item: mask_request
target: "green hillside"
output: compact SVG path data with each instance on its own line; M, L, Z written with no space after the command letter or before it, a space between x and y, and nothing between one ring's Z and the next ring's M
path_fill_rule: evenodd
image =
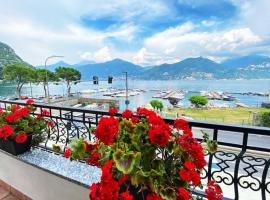
M1 42L0 43L0 80L2 76L2 71L5 66L9 64L20 63L25 62L17 55L16 55L15 51L9 46Z

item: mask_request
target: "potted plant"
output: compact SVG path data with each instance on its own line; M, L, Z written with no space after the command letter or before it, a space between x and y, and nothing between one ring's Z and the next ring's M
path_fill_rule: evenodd
M32 144L34 144L33 140L37 141L37 140L41 138L41 132L49 126L53 127L53 122L49 121L44 118L50 114L47 110L43 110L41 113L36 116L32 115L36 109L33 105L34 101L32 100L27 100L26 106L13 105L9 106L6 110L0 108L0 149L5 151L14 155L18 155L30 150Z
M93 144L83 140L73 141L69 148L66 149L64 156L72 160L83 159L87 161L89 165L100 167L102 171L102 176L99 183L95 183L90 186L90 192L89 196L91 200L134 200L138 199L149 200L188 200L193 198L192 193L196 187L203 188L200 175L202 170L206 164L205 158L205 151L201 143L193 137L192 131L189 127L188 122L182 119L176 119L173 125L169 125L159 116L153 111L148 110L144 108L138 108L136 117L130 110L123 111L122 116L117 118L112 115L118 110L112 109L109 112L111 117L102 117L93 133L97 139ZM205 191L207 198L213 200L221 200L223 195L219 186L213 181L209 181L207 189ZM209 140L204 132L204 141L209 152L213 152L217 147L217 142Z

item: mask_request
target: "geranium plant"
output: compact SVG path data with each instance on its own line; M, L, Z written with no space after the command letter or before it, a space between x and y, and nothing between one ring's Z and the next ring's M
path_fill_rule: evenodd
M136 116L129 110L124 111L121 117L114 117L115 110L109 110L111 117L102 117L99 122L97 127L93 132L96 138L95 142L91 144L87 141L81 140L74 141L64 154L64 156L73 160L80 159L85 159L91 165L100 167L102 171L101 182L90 185L90 194L89 196L91 200L129 200L134 199L157 200L188 200L193 198L192 193L196 187L203 187L200 176L202 170L206 164L205 155L205 151L201 143L193 137L192 131L189 127L188 122L182 119L176 119L173 125L168 124L159 116L153 111L138 107ZM219 186L215 182L210 181L205 193L209 200L222 200L222 192ZM204 133L205 144L211 147L211 153L216 147L216 143L210 141Z
M49 110L42 110L42 112L36 116L35 116L30 113L34 113L36 109L33 105L34 101L30 99L26 101L26 106L14 105L8 106L7 109L0 108L0 140L5 140L14 141L19 144L26 142L29 137L36 136L40 136L41 133L45 128L53 126L53 122L44 118L49 115Z

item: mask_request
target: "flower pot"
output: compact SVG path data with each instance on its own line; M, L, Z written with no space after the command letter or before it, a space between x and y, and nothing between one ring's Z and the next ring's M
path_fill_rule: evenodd
M0 149L9 153L13 155L18 155L30 150L31 148L32 136L28 136L28 139L23 143L17 143L13 140L0 140Z

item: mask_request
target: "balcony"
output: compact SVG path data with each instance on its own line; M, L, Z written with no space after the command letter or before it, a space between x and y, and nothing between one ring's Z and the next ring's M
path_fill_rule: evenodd
M75 108L40 105L36 104L37 110L34 114L36 115L44 109L48 109L51 113L49 117L54 121L55 126L50 133L44 133L46 140L36 148L32 149L32 151L16 157L0 151L0 179L23 193L34 200L57 199L73 200L88 199L88 185L99 180L100 172L97 168L88 166L82 162L71 162L62 157L62 153L66 148L69 142L76 138L84 138L90 140L94 138L89 129L96 126L100 118L109 113L91 110L84 110ZM201 129L207 132L211 138L218 141L219 147L217 153L205 156L208 162L207 166L204 170L203 177L205 182L212 177L223 189L225 199L255 200L260 199L265 200L270 199L270 129L261 127L252 127L231 125L194 121L189 122L195 136L200 140L202 139ZM1 108L5 108L12 104L19 104L23 105L23 103L4 101L0 101ZM52 150L55 143L61 147L61 151L56 153ZM173 123L173 119L164 119L169 123ZM203 195L201 191L197 191L197 195Z

